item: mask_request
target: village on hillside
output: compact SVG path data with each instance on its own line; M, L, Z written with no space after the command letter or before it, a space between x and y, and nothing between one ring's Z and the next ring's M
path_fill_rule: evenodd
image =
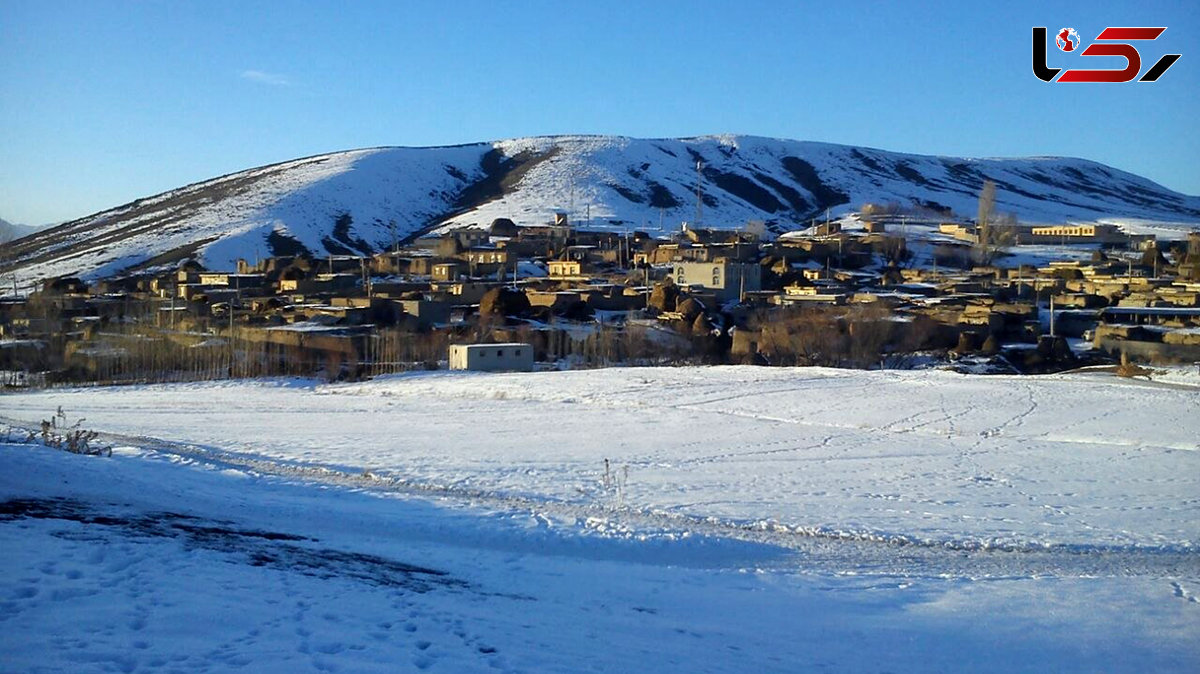
M419 238L374 255L284 255L238 262L236 269L207 269L192 259L156 271L86 282L76 278L47 279L35 293L0 298L0 370L4 386L34 386L65 382L142 382L289 374L345 379L418 368L521 369L619 364L742 363L878 368L941 365L971 372L1047 373L1100 362L1200 362L1200 232L1183 241L1159 242L1153 236L1125 234L1113 225L1022 226L1013 222L988 224L915 217L868 205L858 214L767 239L759 222L732 231L683 225L671 238L578 228L562 213L552 222L520 226L508 219ZM451 345L497 344L491 360L450 356Z

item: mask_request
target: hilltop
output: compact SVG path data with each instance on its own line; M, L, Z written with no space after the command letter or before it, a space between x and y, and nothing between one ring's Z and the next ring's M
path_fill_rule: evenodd
M1141 177L1088 160L1052 157L981 159L905 154L861 147L746 136L722 135L676 139L640 139L606 136L558 136L515 139L447 147L387 147L331 153L256 168L189 185L37 232L7 247L0 273L17 273L25 282L64 274L100 278L195 257L211 268L231 268L235 260L305 252L314 255L371 253L428 231L463 226L487 226L496 218L510 218L520 225L545 223L557 212L568 212L577 226L620 231L635 229L655 234L678 229L681 220L732 229L760 219L774 234L798 228L817 215L855 211L865 202L886 203L944 216L973 214L981 185L989 178L997 183L997 209L1031 222L1099 221L1164 223L1184 228L1200 223L1200 197L1183 195ZM702 205L697 209L697 177Z

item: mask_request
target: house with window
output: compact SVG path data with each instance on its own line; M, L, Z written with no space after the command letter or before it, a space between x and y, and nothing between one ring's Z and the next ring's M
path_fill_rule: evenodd
M527 372L533 370L534 360L534 353L532 345L527 343L500 343L496 344L457 344L449 346L449 370L495 371L514 371Z
M1029 230L1033 243L1078 242L1119 243L1126 243L1129 239L1117 226L1106 224L1069 224L1061 225L1033 227Z
M581 262L577 260L552 260L548 262L549 276L552 278L577 278L581 276L582 272Z
M452 261L433 264L430 269L431 271L431 279L436 282L450 282L457 281L463 274L465 270L463 262L457 261Z
M762 287L761 266L756 263L735 262L723 259L710 262L690 262L682 261L674 263L672 269L675 283L681 286L700 288L715 295L722 302L740 298L744 293L760 291Z

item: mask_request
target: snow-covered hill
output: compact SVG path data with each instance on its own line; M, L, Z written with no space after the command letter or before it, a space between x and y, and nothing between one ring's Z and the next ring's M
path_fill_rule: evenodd
M829 209L835 214L855 210L865 202L890 203L973 214L982 181L990 178L998 184L997 207L1030 222L1113 220L1190 227L1200 223L1200 197L1179 194L1140 177L1087 160L1068 158L976 159L905 154L850 146L743 136L726 135L679 139L639 139L603 136L536 137L450 147L362 149L300 159L228 175L147 198L40 232L10 246L4 273L15 271L26 282L61 274L101 277L198 255L211 268L229 268L236 259L303 251L318 255L377 251L407 237L436 228L487 224L501 216L525 225L546 222L557 211L568 211L575 222L591 228L636 229L662 233L697 218L697 164L702 165L700 225L735 229L749 220L765 220L773 231L786 231Z

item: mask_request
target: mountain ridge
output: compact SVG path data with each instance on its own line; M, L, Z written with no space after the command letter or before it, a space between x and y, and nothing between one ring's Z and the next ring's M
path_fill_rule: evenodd
M0 244L29 235L43 228L38 226L15 223L0 218Z
M465 226L485 227L498 217L529 225L548 221L556 211L567 211L579 227L666 233L697 217L696 184L700 180L700 225L724 228L740 227L748 220L763 220L774 233L802 227L817 214L853 211L865 202L896 203L904 207L971 215L984 179L997 182L997 209L1034 222L1137 220L1195 225L1200 222L1200 197L1181 194L1139 176L1089 160L1065 157L973 158L902 153L866 147L731 134L646 139L599 135L552 135L429 147L383 146L312 155L227 174L140 199L44 230L8 245L0 273L15 273L29 281L65 274L98 278L196 257L213 268L229 268L236 259L305 251L313 255L370 253L423 233Z

